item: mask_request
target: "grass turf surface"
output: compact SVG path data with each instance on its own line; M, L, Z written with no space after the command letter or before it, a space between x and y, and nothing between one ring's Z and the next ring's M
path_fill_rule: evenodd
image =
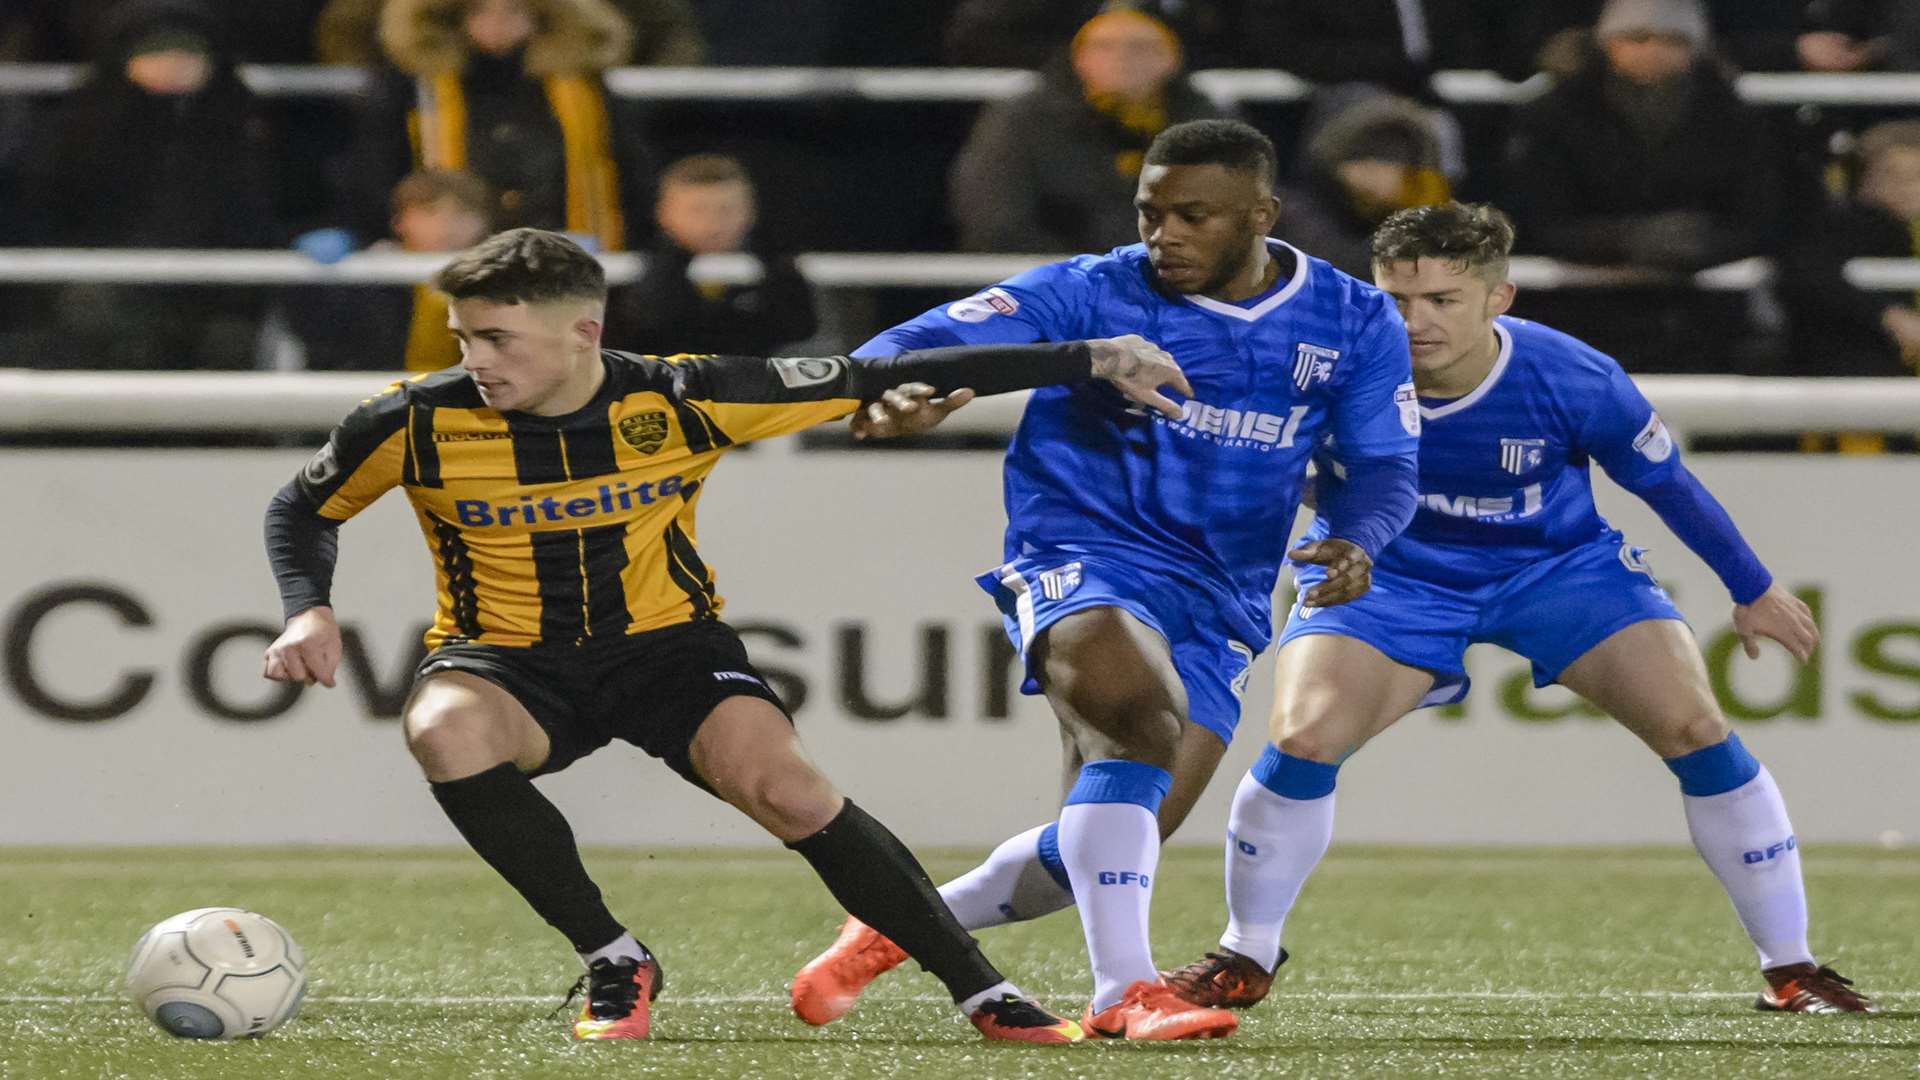
M668 976L649 1044L574 1044L550 1012L579 968L562 942L470 853L452 850L0 850L0 1077L276 1078L509 1077L1004 1077L1369 1076L1680 1077L1790 1075L1920 1077L1920 853L1811 846L1806 852L1816 951L1883 1001L1880 1017L1810 1017L1755 1014L1752 954L1715 882L1689 850L1336 848L1307 887L1288 929L1293 959L1269 1002L1243 1015L1239 1034L1220 1042L1031 1048L983 1045L929 977L910 965L882 979L846 1020L815 1031L786 1009L786 979L835 935L837 908L798 858L779 851L730 853L589 851L588 863L619 914L661 955ZM125 954L146 926L177 911L204 905L242 905L280 920L310 953L309 1000L298 1019L262 1040L213 1044L168 1039L119 994ZM1155 955L1164 966L1187 962L1213 944L1224 918L1217 848L1170 848L1155 886ZM1077 1017L1089 985L1078 922L1065 912L1036 923L982 932L987 952L1013 980ZM971 866L970 853L936 852L927 861L937 880Z

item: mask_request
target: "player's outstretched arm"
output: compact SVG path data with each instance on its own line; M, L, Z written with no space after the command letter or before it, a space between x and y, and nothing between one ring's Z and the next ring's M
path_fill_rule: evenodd
M1759 659L1761 638L1768 638L1780 644L1801 663L1807 662L1820 641L1820 631L1808 605L1776 582L1748 604L1735 604L1733 611L1734 626L1749 659Z
M1175 419L1180 416L1180 406L1161 393L1162 388L1171 388L1189 397L1192 389L1172 356L1137 334L1107 339L1093 339L1086 342L1090 357L1088 374L1114 386L1124 397ZM849 426L857 439L888 438L928 432L976 395L971 387L958 388L942 397L935 386L916 381L891 388L853 415Z

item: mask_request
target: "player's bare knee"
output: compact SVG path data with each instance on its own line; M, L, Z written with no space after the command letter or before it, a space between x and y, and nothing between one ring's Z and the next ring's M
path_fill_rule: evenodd
M810 768L789 768L767 772L749 779L732 794L729 801L781 840L791 841L811 835L827 825L839 811L843 799L823 775Z
M430 777L450 773L477 771L509 759L512 754L499 744L498 734L486 718L470 711L427 707L408 712L404 733L409 751Z
M1290 693L1274 717L1271 733L1277 748L1292 757L1328 763L1338 762L1351 748L1356 718L1345 716L1338 695L1329 688L1308 686Z
M1689 711L1676 717L1649 734L1647 741L1652 749L1662 758L1678 757L1716 745L1726 740L1730 732L1729 724L1717 709Z
M1338 764L1352 749L1337 733L1320 728L1308 728L1285 735L1276 742L1278 749L1292 758L1328 764Z

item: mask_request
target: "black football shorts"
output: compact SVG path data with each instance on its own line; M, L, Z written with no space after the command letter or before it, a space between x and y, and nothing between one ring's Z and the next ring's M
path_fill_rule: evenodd
M705 620L577 645L512 647L474 643L451 643L427 655L416 672L416 683L441 671L461 671L487 680L512 693L548 735L552 753L533 775L555 773L618 738L640 748L703 789L712 790L696 775L689 757L691 744L702 722L724 699L741 696L760 698L787 714L784 704L752 664L736 632L722 621Z

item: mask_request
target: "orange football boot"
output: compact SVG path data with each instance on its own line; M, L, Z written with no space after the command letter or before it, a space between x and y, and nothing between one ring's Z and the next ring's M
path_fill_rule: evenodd
M802 1021L815 1026L824 1025L840 1018L853 1008L861 991L879 976L907 959L906 952L875 930L850 915L832 946L808 963L797 974L790 989L792 1010Z
M650 957L643 961L630 958L595 960L569 995L569 1002L585 983L586 1000L573 1026L573 1037L578 1040L647 1039L650 1028L650 1003L657 996L664 979L658 961Z
M1218 1008L1196 1005L1181 998L1162 981L1137 980L1128 986L1119 1002L1095 1015L1090 1004L1080 1026L1088 1035L1099 1038L1147 1041L1223 1038L1237 1030L1237 1020L1231 1012Z

